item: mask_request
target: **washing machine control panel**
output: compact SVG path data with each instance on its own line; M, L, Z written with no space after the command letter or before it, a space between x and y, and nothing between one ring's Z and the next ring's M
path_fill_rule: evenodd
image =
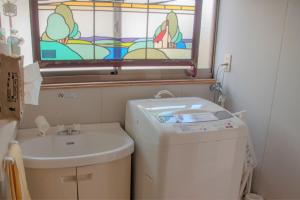
M204 132L217 131L222 130L235 129L239 127L239 120L226 110L219 111L211 112L206 111L196 112L187 112L183 111L179 112L164 112L158 113L155 117L161 124L165 124L167 126L173 126L177 130L182 133L195 132Z
M180 133L186 133L195 132L208 133L214 131L230 130L239 128L240 124L238 119L234 118L230 118L230 119L221 120L217 121L204 122L192 123L186 123L174 124L175 129Z

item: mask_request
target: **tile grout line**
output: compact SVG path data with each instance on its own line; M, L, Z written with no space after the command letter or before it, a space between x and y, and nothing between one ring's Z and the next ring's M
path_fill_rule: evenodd
M99 101L100 99L100 117L99 122L102 123L103 121L103 109L104 111L103 106L103 101L104 103L103 98L103 89L101 88L97 89L100 90L98 92L100 96Z

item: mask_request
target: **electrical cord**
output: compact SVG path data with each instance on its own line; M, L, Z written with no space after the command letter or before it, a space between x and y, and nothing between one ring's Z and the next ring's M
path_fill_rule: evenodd
M222 64L218 65L217 70L215 75L216 83L210 86L210 89L213 93L213 101L216 103L220 103L220 99L221 96L223 96L223 87L225 75L225 71L224 67L228 66L227 62ZM222 79L220 80L219 81L220 72L222 72ZM222 105L224 103L222 102L221 102ZM222 69L224 70L221 70Z

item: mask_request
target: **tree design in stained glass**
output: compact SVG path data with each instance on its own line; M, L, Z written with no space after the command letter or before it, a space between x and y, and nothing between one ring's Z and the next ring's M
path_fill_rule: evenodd
M41 60L48 60L52 61L59 60L102 60L167 59L191 59L195 8L195 0L122 0L116 1L100 0L90 1L38 0L40 30L41 34L40 39Z

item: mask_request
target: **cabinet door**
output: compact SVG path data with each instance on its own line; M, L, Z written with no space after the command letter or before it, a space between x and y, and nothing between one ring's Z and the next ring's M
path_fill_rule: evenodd
M77 170L78 176L77 175L78 183L78 191L79 199L85 200L83 199L112 200L130 200L130 168L131 162L130 156L120 160L102 164L83 167L79 167Z
M64 200L77 200L77 187L76 172L76 168L65 168L63 169L26 169L26 174L30 193L33 200L47 199Z

